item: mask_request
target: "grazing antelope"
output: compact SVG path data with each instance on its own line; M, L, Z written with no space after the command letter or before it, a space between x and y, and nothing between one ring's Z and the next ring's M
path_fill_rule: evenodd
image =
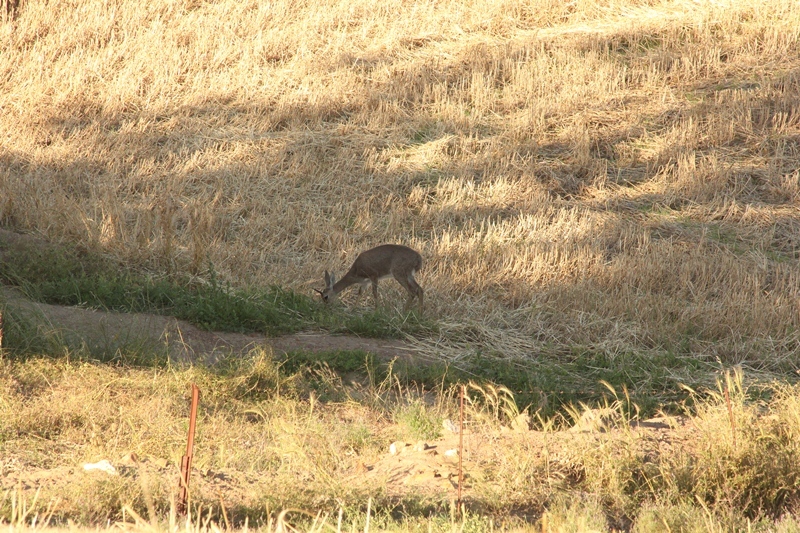
M384 244L362 252L355 260L348 272L338 281L326 270L324 274L325 288L322 292L315 289L326 303L334 299L337 294L353 284L359 284L358 298L360 299L363 290L371 281L376 310L378 307L378 280L392 276L410 293L404 308L407 312L415 296L418 298L420 313L423 307L423 290L414 278L414 274L422 268L422 256L414 250L405 246L393 244Z

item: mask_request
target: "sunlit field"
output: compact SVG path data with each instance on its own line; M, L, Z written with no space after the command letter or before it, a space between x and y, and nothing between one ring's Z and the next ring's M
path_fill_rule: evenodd
M0 226L96 257L147 280L175 280L232 292L275 288L313 299L327 269L342 275L360 252L382 243L402 243L422 253L423 315L402 315L403 291L390 279L380 285L387 319L422 359L483 377L529 376L510 387L544 415L559 411L559 397L596 398L600 378L644 403L648 414L685 407L681 384L715 387L715 379L734 366L744 369L744 380L794 381L800 365L800 5L791 0L575 0L267 1L201 0L23 0L15 15L0 16ZM291 326L368 334L350 323L372 305L371 295L356 305L353 289L331 313L345 317L339 327L327 316ZM590 504L618 510L614 527L630 527L631 509L600 499ZM81 299L83 305L114 307Z
M325 267L342 273L358 252L381 242L400 242L419 249L427 262L421 280L428 292L429 313L442 318L440 354L453 357L473 345L514 357L555 357L577 345L613 354L642 350L679 350L696 357L770 368L796 365L798 314L798 84L800 9L795 2L761 2L241 2L27 2L16 21L3 23L0 180L3 224L109 254L133 268L202 273L211 265L232 284L279 284L305 293L321 285Z

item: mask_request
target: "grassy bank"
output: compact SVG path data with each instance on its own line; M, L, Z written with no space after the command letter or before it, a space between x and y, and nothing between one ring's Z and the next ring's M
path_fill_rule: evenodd
M446 386L427 392L403 386L392 375L369 372L369 361L348 366L347 381L318 359L295 354L292 364L281 363L265 352L255 352L246 358L229 360L213 368L200 367L151 369L36 358L20 361L0 359L0 452L3 458L0 521L30 527L33 517L64 527L69 519L81 525L133 522L138 515L167 529L177 487L177 466L185 449L188 385L197 382L202 394L194 461L192 500L196 514L223 526L271 529L282 510L297 509L288 520L302 531L312 531L318 511L333 528L341 508L345 529L364 530L368 503L373 530L406 531L499 530L570 531L731 531L796 531L798 524L786 514L797 505L800 456L797 447L799 391L786 385L755 391L743 387L740 375L727 375L715 393L695 396L694 416L653 433L634 427L624 396L609 395L604 433L562 431L559 425L534 417L531 429L511 429L520 412L512 395L500 388L468 387L466 407L466 520L452 517L455 488L447 482L436 490L408 490L396 479L388 451L389 442L425 440L432 443L447 436L441 421L458 418L456 390ZM117 467L117 475L84 472L80 465L108 459ZM580 408L560 425L565 428L586 416ZM23 504L31 511L24 520L17 515ZM355 362L360 354L338 354Z
M340 308L330 309L309 297L277 286L266 288L233 287L220 281L212 265L195 275L161 275L133 271L107 257L91 251L81 250L7 233L0 240L0 282L17 288L34 301L69 306L79 306L118 312L151 313L174 316L208 330L242 332L257 332L272 336L320 327L333 331L373 337L400 337L409 334L434 331L435 323L414 313L399 317L389 311L347 312ZM12 333L10 349L20 347Z

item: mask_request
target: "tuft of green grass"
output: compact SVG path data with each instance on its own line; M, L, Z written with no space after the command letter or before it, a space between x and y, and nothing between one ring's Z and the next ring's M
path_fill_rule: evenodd
M416 399L406 405L399 406L394 415L394 421L400 426L400 430L403 435L415 440L428 440L440 437L443 417L428 405L422 399Z
M333 332L342 333L348 333L365 337L382 338L404 338L408 335L424 335L436 332L436 325L432 320L414 311L403 314L394 313L387 310L379 310L346 312L338 311L330 326Z
M225 379L225 386L220 393L232 396L239 402L262 402L277 398L293 398L298 396L298 383L294 372L287 371L271 354L256 349L249 357L230 356L217 363L214 368L215 372Z
M326 366L337 372L344 373L360 372L365 375L374 372L376 367L376 361L373 354L362 350L333 350L310 353L301 351L290 351L283 356L282 369L287 372L297 372L304 368Z
M0 312L3 318L3 349L10 354L41 354L54 355L63 353L63 349L66 344L64 339L55 332L43 331L38 325L38 321L12 308L4 302L0 302Z

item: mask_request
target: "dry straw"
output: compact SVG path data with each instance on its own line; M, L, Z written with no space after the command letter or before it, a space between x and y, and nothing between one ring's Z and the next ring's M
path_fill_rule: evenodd
M3 224L108 253L135 268L202 273L209 263L233 284L279 284L310 293L325 268L343 269L359 252L381 242L400 242L421 250L427 263L421 280L431 296L431 312L444 319L440 339L430 339L430 352L453 357L474 343L522 357L577 343L614 351L685 347L693 355L772 368L797 355L800 114L797 107L800 10L796 3L779 0L622 2L478 1L232 2L95 0L87 2L29 0L0 30L0 218Z

